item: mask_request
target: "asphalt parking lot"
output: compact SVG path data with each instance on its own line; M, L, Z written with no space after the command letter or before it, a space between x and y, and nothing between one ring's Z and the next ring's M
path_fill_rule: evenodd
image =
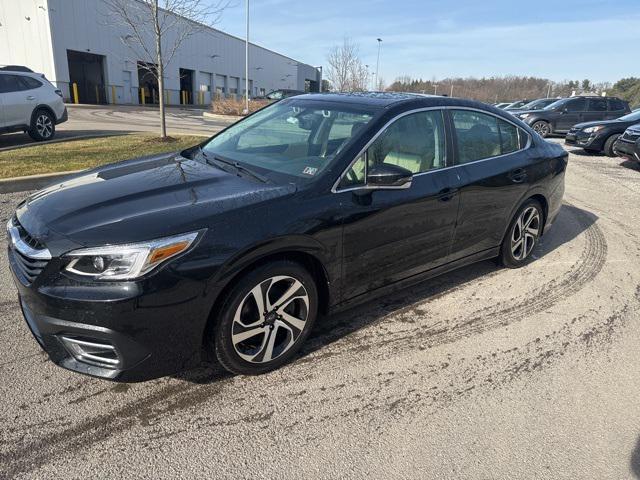
M321 319L303 355L291 365L261 377L230 377L214 366L142 384L115 384L70 373L53 365L38 348L21 316L4 254L0 260L0 478L24 478L318 478L621 479L640 478L640 221L640 170L635 163L598 156L571 153L564 206L556 224L537 248L536 261L520 271L503 270L490 261L477 264L330 318ZM0 195L0 219L5 221L24 194Z

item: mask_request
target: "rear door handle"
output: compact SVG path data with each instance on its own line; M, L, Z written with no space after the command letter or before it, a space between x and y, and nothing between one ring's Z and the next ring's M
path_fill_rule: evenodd
M523 168L519 168L510 172L509 175L510 180L515 183L523 183L527 178L527 173L525 169Z
M443 202L447 202L454 198L457 194L459 189L455 188L451 188L449 187L442 190L438 193L438 199Z
M35 97L33 96L27 96L27 100L35 100Z

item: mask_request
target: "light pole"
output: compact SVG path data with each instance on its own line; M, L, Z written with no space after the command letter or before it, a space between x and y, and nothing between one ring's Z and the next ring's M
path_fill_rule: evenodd
M249 0L246 0L246 28L245 51L245 107L243 113L248 115L249 111L249 49L249 31L250 25L249 21L250 17L249 6Z
M318 92L321 93L322 93L323 87L322 82L323 84L323 66L318 66L315 68L319 70L319 83Z
M437 90L438 84L434 84L434 95L437 95Z
M376 68L375 79L374 91L377 90L378 80L378 74L380 66L380 57L381 45L383 40L380 38L377 39L378 43L378 51Z
M453 83L451 83L450 92L450 97L453 97L453 87L454 89Z

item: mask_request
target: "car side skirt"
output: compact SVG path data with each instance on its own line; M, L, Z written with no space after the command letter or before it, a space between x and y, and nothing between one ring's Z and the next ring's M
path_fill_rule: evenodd
M489 249L474 254L437 267L422 273L414 275L405 279L399 281L362 294L330 307L330 314L348 309L366 302L374 298L385 296L418 284L430 279L474 263L495 258L500 254L500 246Z

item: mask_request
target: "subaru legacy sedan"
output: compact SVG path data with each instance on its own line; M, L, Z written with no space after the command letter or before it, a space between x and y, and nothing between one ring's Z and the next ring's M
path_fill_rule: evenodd
M262 374L294 358L318 317L474 262L495 258L508 268L522 267L530 261L537 242L557 218L563 196L567 154L508 113L482 103L460 99L386 94L323 94L297 96L266 107L197 146L181 152L126 161L88 171L38 192L21 203L8 223L10 263L24 316L35 338L56 364L75 371L117 381L140 381L189 369L208 355L234 374Z

